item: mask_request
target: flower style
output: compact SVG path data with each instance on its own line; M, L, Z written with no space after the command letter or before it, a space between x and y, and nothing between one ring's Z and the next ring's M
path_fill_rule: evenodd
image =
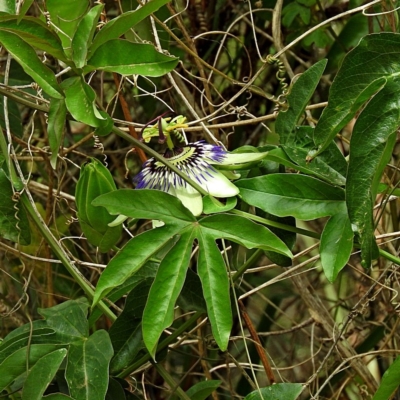
M238 188L226 178L224 174L215 169L212 164L225 164L227 154L222 147L210 144L203 141L199 141L178 147L168 148L164 155L165 158L190 178L195 181L211 195L215 197L233 197L239 193ZM201 215L203 208L202 197L200 193L174 172L172 171L162 163L153 158L144 162L142 170L134 179L137 184L136 189L158 189L169 193L179 198L186 207L196 216Z

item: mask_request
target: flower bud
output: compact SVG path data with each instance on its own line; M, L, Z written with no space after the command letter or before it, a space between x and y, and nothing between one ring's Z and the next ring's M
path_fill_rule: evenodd
M104 207L96 207L91 204L94 199L103 194L116 190L116 186L109 171L99 160L92 158L90 162L86 164L81 168L80 175L76 188L75 198L77 209L77 216L83 232L90 243L99 247L100 252L106 252L112 248L119 239L122 231L122 225L110 227L107 225L115 220L115 216L110 215Z

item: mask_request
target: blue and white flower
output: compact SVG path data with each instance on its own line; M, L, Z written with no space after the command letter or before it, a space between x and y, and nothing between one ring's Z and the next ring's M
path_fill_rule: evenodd
M193 143L190 143L181 147L168 148L164 155L165 158L190 178L198 183L206 192L215 197L223 198L235 196L239 193L238 188L222 173L212 166L218 164L225 164L228 154L222 147L208 144L203 141ZM203 208L202 197L200 193L175 173L158 160L151 158L143 164L142 171L133 179L137 184L136 189L158 189L169 193L179 198L186 207L196 216L201 215Z

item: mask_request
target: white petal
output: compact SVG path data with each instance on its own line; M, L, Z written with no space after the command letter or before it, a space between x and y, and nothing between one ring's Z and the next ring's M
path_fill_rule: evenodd
M201 215L203 208L202 197L200 193L188 184L186 187L181 186L175 187L171 186L168 192L173 195L179 198L185 207L189 209L195 217Z
M206 182L201 182L201 186L211 194L212 196L225 198L226 197L231 197L235 196L239 193L239 189L225 177L221 172L208 170L207 173L211 175L211 176L206 175Z
M225 157L221 162L218 163L216 162L212 164L228 165L231 165L247 163L251 162L258 161L264 158L268 155L268 152L264 152L260 153L227 153Z

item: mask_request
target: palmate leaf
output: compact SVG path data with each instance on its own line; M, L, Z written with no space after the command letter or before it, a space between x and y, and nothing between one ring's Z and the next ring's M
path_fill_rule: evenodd
M178 198L158 190L119 190L101 196L94 200L91 204L105 207L111 214L121 214L135 218L155 219L163 221L167 225L143 233L130 240L125 246L111 261L100 277L94 296L93 306L114 288L124 283L127 279L141 268L148 259L172 239L179 239L163 258L149 294L143 317L143 339L150 353L155 356L158 341L162 331L173 322L173 308L184 283L192 249L192 243L196 237L199 241L200 247L198 271L202 283L203 293L216 342L223 351L227 348L232 321L228 276L222 256L216 244L216 239L225 238L251 248L260 248L291 256L291 252L282 241L266 228L242 217L234 215L222 214L208 216L198 221L182 204Z

